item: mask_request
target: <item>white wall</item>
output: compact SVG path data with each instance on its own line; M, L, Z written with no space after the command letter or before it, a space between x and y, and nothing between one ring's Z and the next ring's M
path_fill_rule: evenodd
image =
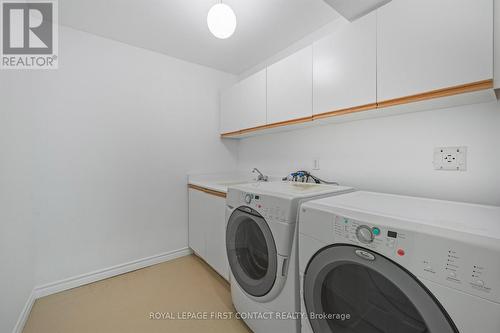
M22 91L15 92L10 84L11 73L2 71L0 75L0 332L11 332L34 286L34 271L35 267L34 258L35 253L33 231L33 161L34 125L31 114L23 112L15 112L14 102L21 95L25 96Z
M18 195L5 203L11 206L12 212L0 212L16 217L2 226L22 240L11 239L16 246L9 255L1 254L0 268L9 263L14 251L18 251L24 261L28 234L29 213L34 212L33 224L36 237L36 267L31 268L33 262L17 263L22 269L12 270L6 278L10 288L15 284L31 286L21 292L10 290L24 303L27 297L24 291L32 288L33 268L36 286L138 259L187 247L187 174L194 172L216 172L236 169L236 142L222 143L219 138L219 89L234 82L234 76L131 46L67 28L60 28L60 69L55 71L6 72L1 74L0 82L15 93L15 99L5 107L9 92L2 89L0 93L2 116L10 121L0 123L0 137L2 196ZM5 327L12 326L12 314L19 314L20 308L4 301L2 289L1 305L9 310ZM4 233L0 237L15 237ZM4 166L4 158L10 160Z
M494 62L495 88L500 88L500 0L494 0L494 12L495 10L494 17Z
M416 113L315 127L293 131L248 138L241 140L239 151L239 169L248 170L252 167L257 167L267 173L283 175L298 169L312 170L314 158L320 158L320 170L312 172L327 179L335 180L360 189L444 199L500 205L500 155L498 154L500 142L500 103L489 103ZM468 169L464 172L436 171L433 168L433 148L439 146L463 146L468 146Z
M41 215L36 229L38 238L37 285L133 260L187 247L187 199L186 176L188 172L232 170L236 164L236 157L231 152L235 147L221 143L218 136L218 88L233 81L232 76L141 49L69 29L61 29L60 70L52 72L32 74L32 79L43 87L35 93L37 103L41 136L41 143L37 149L40 153L39 196Z

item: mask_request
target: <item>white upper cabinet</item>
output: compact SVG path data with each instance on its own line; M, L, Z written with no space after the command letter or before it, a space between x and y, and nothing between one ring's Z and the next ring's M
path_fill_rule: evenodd
M267 122L268 124L312 116L312 46L309 46L268 67L267 72Z
M372 13L352 23L346 23L337 31L313 44L313 96L314 114L317 114L376 103L376 13Z
M224 137L241 137L255 131L295 124L294 119L304 123L328 117L347 116L354 112L378 108L382 109L408 103L408 110L428 109L489 101L495 98L491 85L493 79L495 87L500 88L500 0L393 0L377 10L351 23L345 22L329 35L298 51L237 84L221 95L221 131Z
M221 94L221 133L226 133L254 127L266 124L266 71L265 69L241 81Z
M493 79L493 0L394 0L377 10L377 53L378 101L383 101L484 80Z

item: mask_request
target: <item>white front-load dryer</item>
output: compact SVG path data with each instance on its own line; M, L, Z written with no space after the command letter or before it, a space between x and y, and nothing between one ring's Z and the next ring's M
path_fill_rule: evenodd
M299 261L301 281L301 296L303 307L302 333L327 333L331 332L368 333L376 332L393 333L499 333L500 327L500 207L496 207L365 192L354 192L343 196L311 201L302 205L299 220Z
M296 241L296 223L299 204L308 200L351 192L353 190L347 187L287 182L261 182L229 187L226 201L227 205L226 248L231 273L230 278L232 299L238 314L255 333L295 333L300 331L300 310L298 268Z

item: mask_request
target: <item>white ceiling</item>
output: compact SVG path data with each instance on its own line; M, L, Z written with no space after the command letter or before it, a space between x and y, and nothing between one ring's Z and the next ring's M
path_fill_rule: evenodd
M230 39L220 40L211 35L207 27L206 18L208 9L219 0L59 0L60 24L140 47L152 50L231 73L238 74L259 63L317 29L337 18L338 14L322 0L224 0L223 2L231 6L237 16L238 24L235 34Z

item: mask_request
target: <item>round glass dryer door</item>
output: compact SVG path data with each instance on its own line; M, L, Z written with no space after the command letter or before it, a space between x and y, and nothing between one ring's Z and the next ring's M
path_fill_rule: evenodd
M396 263L387 258L362 248L348 245L334 245L318 251L309 263L304 276L304 300L310 323L315 333L419 333L458 333L457 329L444 309L426 288L410 273Z
M259 297L266 295L272 288L275 282L277 267L277 253L275 243L270 229L263 217L254 210L248 207L240 207L233 212L228 221L226 232L226 247L229 263L233 276L244 291L252 296Z

